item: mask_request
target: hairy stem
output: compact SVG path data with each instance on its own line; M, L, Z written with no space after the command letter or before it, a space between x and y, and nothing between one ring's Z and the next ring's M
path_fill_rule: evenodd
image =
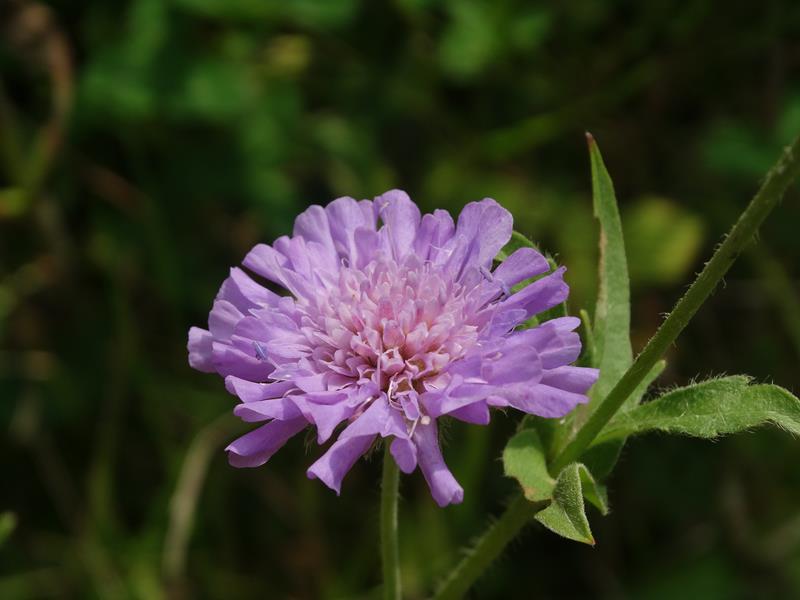
M381 552L383 575L383 596L385 600L399 600L401 596L401 586L399 562L398 537L398 507L399 473L398 468L390 452L388 442L385 449L382 482L380 520L381 546Z
M686 326L756 233L760 225L779 202L787 188L800 174L800 136L784 151L776 164L768 173L761 187L691 286L615 386L597 407L591 416L553 461L551 471L556 473L580 457ZM461 597L526 524L530 516L542 508L530 504L520 496L514 500L497 522L482 536L472 551L461 561L447 578L434 598L440 599ZM526 505L531 508L526 513L521 505Z
M556 472L579 458L623 404L637 386L676 339L709 296L756 233L761 224L778 203L788 187L800 173L800 136L785 149L777 163L769 172L761 187L706 265L630 367L555 460L552 468Z
M475 545L442 583L434 598L436 600L453 600L462 598L480 574L484 572L505 547L520 531L530 520L535 513L545 507L547 503L532 503L521 496L517 496L512 501L498 520L494 521Z

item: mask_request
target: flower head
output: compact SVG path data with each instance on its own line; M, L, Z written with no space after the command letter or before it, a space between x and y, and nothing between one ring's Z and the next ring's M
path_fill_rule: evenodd
M551 273L547 259L531 248L518 249L492 271L493 259L512 236L512 215L490 198L466 205L455 224L446 210L424 215L403 191L392 190L371 201L341 198L324 207L312 206L296 219L293 237L280 237L272 246L258 244L242 262L249 271L285 289L288 295L277 295L237 267L223 283L210 314L208 330L193 327L189 332L189 363L196 369L223 375L227 389L242 401L233 412L247 422L267 422L227 446L230 463L238 467L262 466L288 439L312 424L322 445L345 423L336 440L306 472L339 493L343 477L379 436L387 439L398 468L409 474L419 466L439 506L461 502L464 493L444 462L438 441L437 420L445 415L474 424L488 424L490 407L509 407L545 417L560 417L587 400L585 393L597 378L597 370L572 366L581 349L576 317L555 318L531 329L518 330L525 320L564 301L568 294L561 267ZM538 278L513 294L512 287L530 278Z

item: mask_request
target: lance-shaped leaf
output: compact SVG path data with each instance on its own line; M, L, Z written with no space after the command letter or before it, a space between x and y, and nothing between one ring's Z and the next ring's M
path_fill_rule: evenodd
M594 215L600 223L599 258L599 286L593 326L596 365L600 370L599 378L592 390L592 397L599 400L605 397L632 362L632 352L630 340L630 317L629 276L622 227L613 184L594 138L587 133L591 167Z
M775 385L767 384L751 385L750 378L743 376L732 376L703 382L672 391L655 400L618 414L606 427L597 439L595 445L650 431L658 431L704 438L713 438L721 435L738 432L768 423L781 427L800 436L800 400L785 389Z
M543 510L536 514L535 519L552 531L568 539L594 545L595 541L586 516L582 485L581 470L582 465L573 462L562 470L558 477L553 491L551 504Z
M598 293L593 322L591 326L591 366L599 369L599 377L589 393L590 403L575 409L564 421L564 426L552 437L555 451L562 449L587 419L597 405L616 384L632 362L632 349L630 341L630 301L628 269L621 221L613 185L594 138L587 132L587 137L590 159L594 215L599 221L599 244ZM632 397L627 401L635 404L641 399ZM584 316L584 324L589 322Z

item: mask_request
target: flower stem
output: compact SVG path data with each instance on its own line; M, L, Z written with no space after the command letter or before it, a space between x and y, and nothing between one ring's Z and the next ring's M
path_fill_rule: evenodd
M383 574L383 596L385 600L399 600L401 596L401 589L398 542L398 507L399 473L398 468L390 452L388 442L385 449L382 481L380 519L381 551Z
M628 397L683 330L755 234L762 223L779 202L787 188L800 174L800 136L783 151L778 161L768 173L761 187L701 272L626 372L568 444L558 453L551 466L551 471L556 473L581 456L620 408ZM521 504L529 504L521 496L514 500L497 522L489 528L469 555L464 558L446 580L434 597L440 599L460 597L484 571L525 525L529 516L537 511L523 512ZM502 532L495 531L502 523Z
M475 545L443 582L434 597L435 600L455 600L463 597L477 577L485 571L491 563L501 552L506 545L515 537L536 512L545 507L547 503L531 503L521 495L514 498L500 518L492 523Z
M629 368L567 445L557 456L552 465L553 472L558 472L565 466L578 459L620 408L633 391L676 339L709 296L754 236L765 219L778 203L788 187L800 173L800 136L785 149L777 163L769 172L761 187L695 280Z

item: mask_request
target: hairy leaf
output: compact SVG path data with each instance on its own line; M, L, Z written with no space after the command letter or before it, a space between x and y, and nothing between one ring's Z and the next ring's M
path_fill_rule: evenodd
M535 429L524 429L510 439L503 453L503 462L506 475L516 479L520 484L526 498L531 501L542 501L550 498L556 481L548 473L543 446L538 433Z
M578 463L573 463L562 470L558 477L553 491L552 502L548 507L536 514L535 519L552 531L562 536L572 540L594 545L595 541L593 537L585 511L582 486L581 467Z
M767 423L771 423L800 436L800 400L786 390L775 385L767 384L751 385L748 376L733 376L703 382L672 391L655 400L618 414L597 438L596 445L650 431L659 431L705 438L713 438L725 434L737 432Z

